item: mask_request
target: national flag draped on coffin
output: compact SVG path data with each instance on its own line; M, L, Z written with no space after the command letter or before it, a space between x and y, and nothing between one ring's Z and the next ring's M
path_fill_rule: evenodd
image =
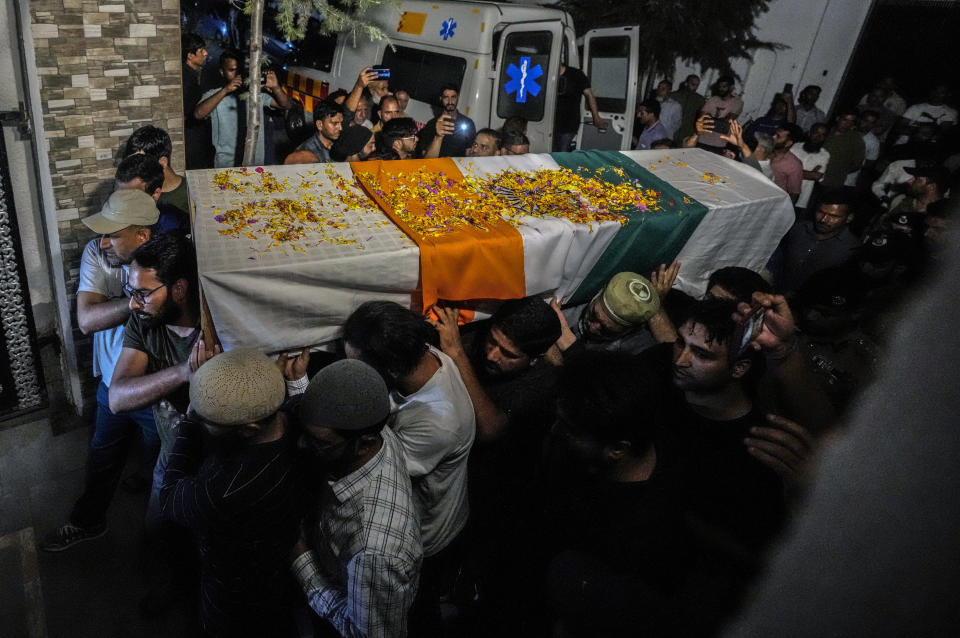
M707 249L711 260L760 267L789 225L792 211L783 193L757 173L695 148L665 154L580 152L568 154L287 166L188 172L201 279L218 332L226 347L247 345L273 351L334 340L346 316L366 299L390 299L423 310L440 298L454 301L513 298L533 294L555 294L566 302L583 301L619 270L647 271L682 252L691 263ZM686 279L681 268L680 285L700 286L699 271ZM716 244L736 240L727 252L716 254Z

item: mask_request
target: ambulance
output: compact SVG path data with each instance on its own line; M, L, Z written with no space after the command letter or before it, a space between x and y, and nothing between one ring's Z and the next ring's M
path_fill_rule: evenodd
M365 17L385 31L390 41L371 41L361 36L340 35L334 45L326 47L330 55L307 66L287 66L285 85L289 93L311 111L316 102L338 88L351 89L362 68L378 65L390 69L390 90L405 89L412 97L405 112L420 123L434 118L442 85L460 86L459 111L472 119L478 128L500 128L508 117L526 118L532 152L551 152L560 63L581 69L589 77L602 117L609 122L605 129L596 129L583 103L584 122L578 141L578 148L621 150L630 148L637 98L639 71L639 28L635 26L591 30L583 40L584 59L580 60L571 16L561 10L539 6L481 2L403 0L396 6L376 8Z

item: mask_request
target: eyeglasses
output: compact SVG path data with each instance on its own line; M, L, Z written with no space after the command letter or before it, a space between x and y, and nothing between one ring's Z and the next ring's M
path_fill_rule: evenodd
M418 135L414 134L416 135L405 136L401 138L402 140L413 139L418 139Z
M154 293L168 284L163 284L151 290L145 292L138 289L134 289L128 284L124 284L123 291L131 298L141 305L145 305L147 303L147 299Z

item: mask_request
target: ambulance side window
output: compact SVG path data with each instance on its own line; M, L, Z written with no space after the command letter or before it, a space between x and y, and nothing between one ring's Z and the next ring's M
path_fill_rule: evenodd
M405 89L410 95L412 99L430 104L436 104L442 85L451 84L461 88L466 68L466 60L463 58L401 46L397 46L395 51L386 46L381 64L391 70L389 85L392 90Z
M504 119L515 116L521 117L530 122L540 121L544 118L547 77L545 75L548 69L553 41L553 34L548 31L510 32L503 41L503 65L498 83L497 116Z
M589 66L586 72L591 82L592 90L596 98L599 110L605 112L622 112L626 109L627 97L627 88L629 84L630 40L629 36L594 37L590 42L589 57Z

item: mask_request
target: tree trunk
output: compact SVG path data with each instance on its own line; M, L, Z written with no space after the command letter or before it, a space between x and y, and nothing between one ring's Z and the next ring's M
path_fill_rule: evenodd
M249 91L247 103L246 139L244 145L243 166L249 166L253 164L256 150L256 145L263 111L260 107L262 34L262 27L264 4L264 0L248 0L251 18L248 80L249 84Z

